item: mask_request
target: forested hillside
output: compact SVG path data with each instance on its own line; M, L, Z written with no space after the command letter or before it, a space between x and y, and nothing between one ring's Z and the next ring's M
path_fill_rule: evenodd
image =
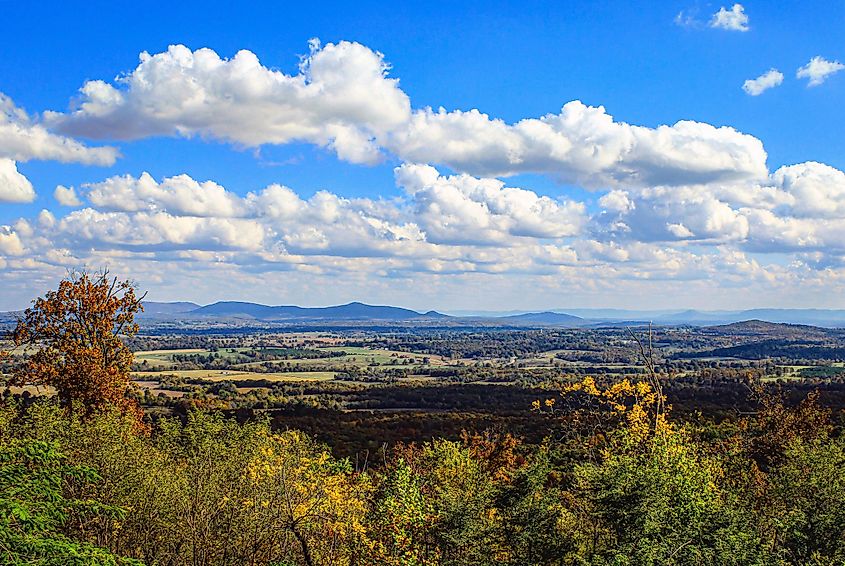
M102 275L80 274L65 281L23 314L11 339L18 355L9 375L10 384L51 387L55 395L23 396L4 393L0 414L0 562L5 564L289 565L474 565L478 564L565 565L841 564L845 559L845 441L840 430L841 415L823 406L813 392L798 403L787 402L779 392L749 374L747 384L754 407L730 418L676 418L663 393L672 379L643 345L640 372L608 383L588 377L540 391L522 410L540 420L546 433L532 443L505 431L467 431L461 439L385 444L361 458L343 458L305 433L272 424L258 413L244 423L195 407L183 418L144 414L129 391L132 356L124 342L138 330L133 321L140 300L133 286Z

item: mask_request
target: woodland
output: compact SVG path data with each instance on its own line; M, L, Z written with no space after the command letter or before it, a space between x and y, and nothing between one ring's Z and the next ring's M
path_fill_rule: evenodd
M740 364L729 380L745 392L741 410L702 413L684 392L681 357L670 363L654 354L653 335L635 335L634 370L609 376L586 371L555 380L555 363L521 389L505 389L513 418L530 418L531 432L477 420L462 430L382 442L365 451L345 449L342 429L355 413L341 401L319 427L306 430L259 405L237 405L238 388L189 396L178 407L158 405L133 384L142 296L133 284L102 273L73 273L18 317L2 364L8 387L0 402L0 560L3 564L196 566L281 565L832 565L845 563L845 449L841 406L830 402L830 392L809 387L785 389L763 365ZM273 360L250 359L242 363L285 362L294 354L316 364L342 357L312 347L275 350ZM809 371L805 377L836 385L840 372L829 368ZM219 357L170 358L172 363L215 364ZM374 391L404 394L396 375ZM48 387L50 395L17 394L11 387ZM433 342L420 356L441 356L446 343ZM293 395L285 387L302 387L288 384L276 390L280 399Z

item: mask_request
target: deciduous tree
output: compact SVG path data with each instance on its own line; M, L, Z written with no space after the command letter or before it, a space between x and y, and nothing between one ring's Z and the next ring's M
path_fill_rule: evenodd
M25 359L15 370L13 378L20 385L34 384L54 387L61 404L71 411L75 403L80 403L88 413L110 406L118 406L124 409L137 410L135 404L126 397L133 355L121 337L134 335L139 330L134 316L144 308L132 282L110 277L107 270L98 273L74 272L60 282L57 290L49 292L37 299L20 317L12 335L15 346L23 349Z

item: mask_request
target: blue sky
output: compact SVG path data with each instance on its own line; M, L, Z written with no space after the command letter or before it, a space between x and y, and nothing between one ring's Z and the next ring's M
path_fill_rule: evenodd
M838 185L845 158L843 150L845 75L835 64L845 59L845 2L743 2L738 10L748 21L714 27L714 13L736 7L718 2L600 3L507 2L391 4L364 2L304 6L271 2L235 6L228 2L124 4L97 2L78 5L0 1L0 92L28 115L27 125L93 147L114 147L120 156L112 161L85 157L55 159L8 153L36 195L0 201L0 225L7 225L0 249L1 308L17 308L74 265L108 265L135 278L159 300L250 299L273 303L326 304L351 300L395 303L417 308L513 308L631 306L635 295L653 307L842 306L843 251L837 240L845 188ZM260 117L234 132L232 122L216 123L220 110L191 119L189 135L181 118L160 119L148 133L142 106L177 104L158 90L130 109L111 107L107 128L100 117L66 115L85 100L78 90L88 81L100 80L127 92L114 78L139 70L139 53L167 55L169 45L211 49L225 62L244 49L256 55L265 75L276 71L294 77L313 37L323 42L311 55L347 41L359 46L361 60L379 52L389 66L385 96L409 104L410 117L442 106L447 113L477 110L506 125L556 114L570 101L603 108L616 122L652 129L684 120L734 131L670 132L670 140L640 141L631 158L618 167L532 154L537 140L521 132L518 158L537 166L496 162L507 149L480 147L467 159L453 152L470 143L485 145L496 131L460 130L465 145L450 147L430 133L412 140L399 110L388 112L376 95L356 94L315 101L307 138L263 130ZM233 210L187 210L164 179L182 175L220 185ZM274 183L288 188L301 199L296 217L269 217L250 198ZM378 158L337 156L333 126L340 111L344 126L373 138ZM637 137L620 129L599 142L566 129L567 144L596 144L596 155ZM754 97L742 85L772 69L782 72L782 83ZM795 74L817 56L831 69L815 87ZM150 222L153 214L165 215L158 233L130 234L111 228ZM310 199L323 190L342 213L321 213ZM73 187L79 204L62 206L53 193L57 185ZM217 232L254 229L254 240L241 246ZM150 194L130 182L146 172L160 185ZM270 123L285 93L261 100ZM496 180L531 194L493 190ZM124 181L123 191L101 183L117 175ZM259 106L254 100L243 108L224 107L236 116ZM398 181L400 166L410 187ZM129 194L143 203L126 204Z

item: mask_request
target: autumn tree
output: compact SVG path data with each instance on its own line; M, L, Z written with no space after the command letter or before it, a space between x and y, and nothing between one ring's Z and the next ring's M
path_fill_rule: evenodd
M110 277L108 270L94 274L85 271L72 273L59 284L58 288L35 300L19 319L12 335L15 347L23 349L24 361L15 370L13 378L16 383L50 386L55 388L61 404L71 411L75 403L80 403L88 414L108 406L117 406L123 409L136 410L136 405L126 397L133 355L121 337L134 335L139 330L134 318L143 308L134 283Z

